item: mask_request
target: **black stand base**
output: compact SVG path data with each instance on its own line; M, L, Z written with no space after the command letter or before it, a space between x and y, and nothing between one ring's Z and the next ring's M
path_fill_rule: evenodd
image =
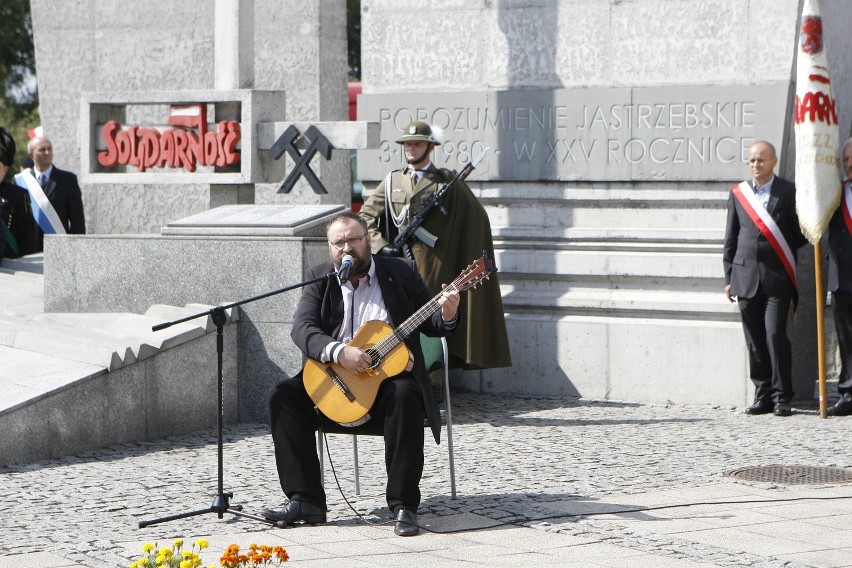
M218 518L222 519L225 513L248 518L276 526L275 522L260 516L242 512L242 506L238 505L231 507L228 500L234 495L230 493L216 495L212 504L209 508L177 514L152 520L140 521L138 525L140 529L156 524L210 513L214 513L218 514Z

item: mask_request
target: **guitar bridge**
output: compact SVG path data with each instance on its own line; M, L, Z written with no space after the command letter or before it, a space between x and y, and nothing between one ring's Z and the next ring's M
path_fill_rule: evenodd
M338 387L350 402L355 402L355 396L343 381L343 380L330 365L326 369L326 370L333 384Z

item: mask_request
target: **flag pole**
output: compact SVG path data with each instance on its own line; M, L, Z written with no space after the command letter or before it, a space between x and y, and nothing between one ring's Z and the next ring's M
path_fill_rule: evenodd
M827 418L827 396L826 373L825 336L825 297L822 287L822 261L821 244L819 241L813 245L814 249L814 266L815 278L817 334L818 368L819 410L820 418Z
M841 198L842 189L836 184L841 175L837 157L838 119L829 74L827 51L819 8L819 0L802 0L796 56L796 85L794 121L796 153L795 182L796 188L796 209L802 234L813 244L816 299L819 399L820 417L827 418L826 360L825 345L825 298L822 282L822 270L823 258L820 241Z

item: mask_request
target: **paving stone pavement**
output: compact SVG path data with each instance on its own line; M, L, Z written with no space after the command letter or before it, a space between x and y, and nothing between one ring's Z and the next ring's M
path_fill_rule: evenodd
M354 495L351 437L329 434L328 447L343 493L358 513L377 526L368 525L349 508L326 465L329 523L321 526L278 529L238 515L208 513L138 529L138 522L208 508L218 490L216 431L143 443L122 445L54 461L0 468L0 567L128 566L146 541L167 545L180 536L189 544L203 536L212 544L203 556L206 565L218 565L218 556L229 543L284 545L295 566L380 566L408 561L418 566L672 566L836 567L852 565L852 484L790 485L736 481L725 473L743 467L767 465L852 466L849 444L852 418L820 419L815 408L796 408L793 417L743 416L741 409L651 405L554 397L454 394L453 407L458 499L450 499L446 445L428 444L420 520L430 531L409 539L395 537L386 521L381 438L360 437L361 496ZM283 503L266 425L240 424L225 428L224 489L233 492L232 505L242 504L248 513Z

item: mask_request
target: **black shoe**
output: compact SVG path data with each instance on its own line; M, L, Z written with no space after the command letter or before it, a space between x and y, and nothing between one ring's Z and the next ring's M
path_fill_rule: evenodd
M395 513L395 524L394 533L399 536L415 536L419 534L418 518L416 514L409 509L401 506L396 508Z
M326 512L325 508L300 500L291 500L284 508L279 510L269 509L264 509L261 514L267 519L275 522L280 525L287 525L299 523L318 524L326 523Z
M750 406L745 408L744 412L745 414L754 415L767 414L773 412L773 404L768 401L758 401Z
M779 402L774 405L773 414L780 417L788 417L792 415L792 411L790 405L785 402Z
M827 414L830 416L843 416L852 415L852 400L844 399L840 399L832 406L827 409Z

